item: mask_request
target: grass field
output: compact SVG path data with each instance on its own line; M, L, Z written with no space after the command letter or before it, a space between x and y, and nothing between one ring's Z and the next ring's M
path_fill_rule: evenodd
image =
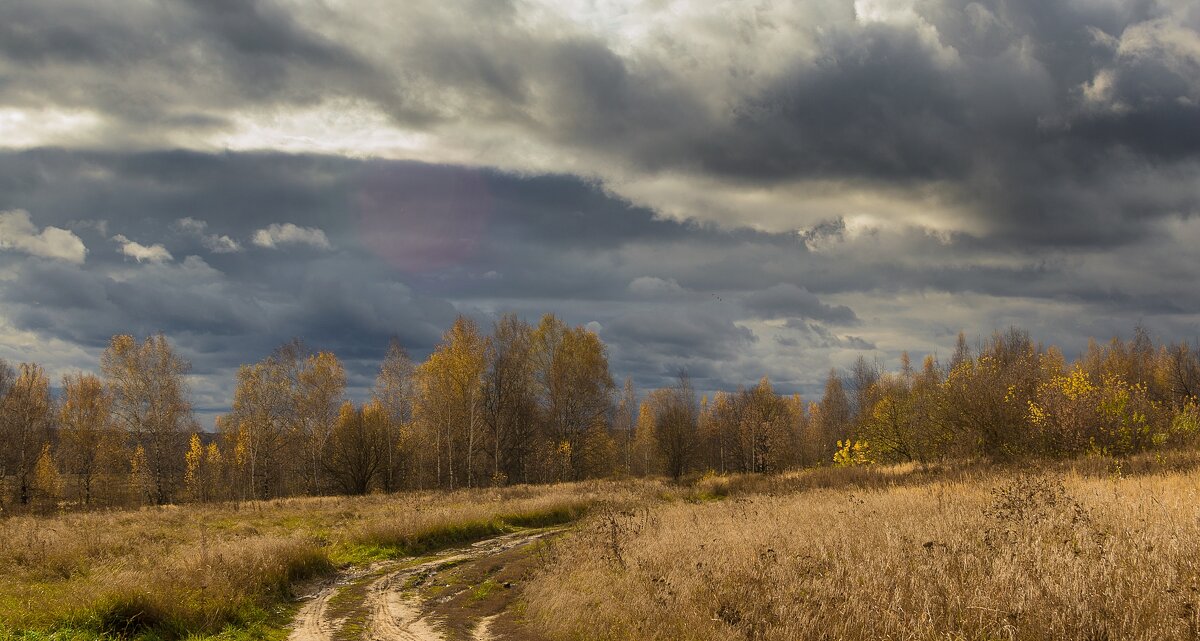
M1039 639L1200 639L1200 475L1195 454L1123 461L1092 459L1035 468L878 466L811 470L774 476L703 477L681 487L655 481L604 482L354 498L317 498L10 519L0 523L0 639L93 639L97 637L275 639L284 637L298 587L338 568L418 554L523 528L583 520L539 554L515 602L537 639ZM478 610L496 588L482 579L459 599Z
M0 521L0 626L0 637L95 637L101 635L176 637L211 634L266 636L287 619L294 585L340 566L421 553L462 542L481 539L514 529L571 521L597 500L646 490L647 485L584 483L553 486L343 498L307 498L235 504L196 505L49 517L20 517Z
M1121 469L1106 460L1034 471L971 469L946 474L944 481L926 473L922 482L746 496L699 504L678 503L639 510L600 510L558 552L558 561L550 564L527 590L530 617L553 639L998 639L1200 639L1200 476L1186 456L1170 461L1140 460ZM805 485L805 474L775 479L774 486ZM908 477L903 468L891 468L896 477Z

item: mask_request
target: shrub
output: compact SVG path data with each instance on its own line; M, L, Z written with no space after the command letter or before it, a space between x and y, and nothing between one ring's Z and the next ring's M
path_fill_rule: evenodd
M869 465L874 463L871 453L869 443L866 441L846 439L848 440L837 442L837 450L834 455L833 460L834 465L838 467L850 467L864 465Z

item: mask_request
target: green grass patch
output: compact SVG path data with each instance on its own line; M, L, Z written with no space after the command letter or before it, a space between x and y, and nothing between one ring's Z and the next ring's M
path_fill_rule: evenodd
M419 556L457 545L470 543L512 532L518 529L547 527L569 523L583 516L587 508L586 503L573 503L548 509L504 514L488 520L474 520L436 525L415 531L404 531L398 528L378 527L362 533L354 539L333 547L330 553L331 560L338 565L357 564L408 556Z
M374 574L359 578L350 585L343 588L330 598L328 605L331 618L342 619L342 624L333 636L334 641L353 641L363 637L367 628L367 620L370 614L365 603L367 591L372 581L378 577Z
M0 641L95 641L106 638L92 630L87 630L72 628L61 628L50 630L15 630L0 628Z
M546 510L533 511L521 513L512 513L501 516L499 520L514 527L527 528L546 527L568 523L580 518L586 513L588 505L584 503L573 503Z
M485 599L498 589L501 588L500 584L491 578L489 578L473 587L470 592L470 599L473 601L479 601Z
M340 567L354 565L360 565L404 556L402 550L396 546L375 544L343 543L331 547L329 551L329 557L332 563Z
M82 625L72 622L46 630L13 630L0 628L0 641L167 641L178 639L189 641L285 641L290 633L288 627L298 608L298 603L280 603L269 610L251 608L241 612L237 622L226 623L222 628L214 632L189 633L171 625L115 630L103 630L96 624L105 623L99 617L105 616L112 617L122 614L115 609L95 613L96 617L89 621L84 620Z
M511 531L511 527L499 520L488 520L447 524L412 532L395 532L387 529L379 528L366 533L354 540L334 546L330 552L331 561L339 565L352 565L407 556L418 556L456 545L478 541Z
M481 540L509 532L511 528L502 520L490 520L486 521L469 521L441 526L418 532L395 543L404 556L415 556L457 545Z
M51 631L68 630L80 638L105 639L134 639L140 641L173 641L181 639L216 638L243 641L264 641L286 637L281 631L295 612L291 589L296 582L332 571L333 567L324 551L316 547L297 545L261 559L242 560L249 565L231 564L203 577L175 576L145 585L113 587L98 595L92 603L77 610L47 629ZM212 582L207 590L204 581Z
M240 622L227 624L216 634L189 634L184 637L185 641L285 641L290 634L289 626L300 605L289 601L277 605L270 609L244 613L246 615Z

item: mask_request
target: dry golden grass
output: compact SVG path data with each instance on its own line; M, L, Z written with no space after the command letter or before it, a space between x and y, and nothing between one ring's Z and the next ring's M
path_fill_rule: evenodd
M1120 473L1110 460L1052 467L1034 474L990 468L944 472L942 480L904 468L846 471L855 486L765 496L739 496L728 500L594 511L579 532L568 539L526 593L529 617L553 639L850 639L1200 639L1200 478L1193 455L1126 463ZM766 480L704 480L700 484L764 484L775 489L836 486L837 470Z
M285 602L296 580L332 569L335 565L409 554L495 534L516 527L541 525L572 519L598 497L655 491L654 483L620 484L596 482L547 486L344 498L300 498L237 504L196 505L49 517L19 517L0 521L0 638L22 631L46 632L64 628L102 633L135 634L148 630L164 638L216 632L227 626L262 620L272 608Z
M774 476L705 477L684 488L653 481L602 482L352 498L314 498L0 520L0 638L76 638L108 633L179 637L255 625L288 601L297 580L342 565L425 551L521 526L539 526L571 519L595 505L576 533L538 553L544 568L524 592L524 614L548 639L580 639L1199 639L1200 625L1200 454L1183 453L1123 462L1095 459L1041 466L1036 473L974 465L928 469L911 466L808 470Z

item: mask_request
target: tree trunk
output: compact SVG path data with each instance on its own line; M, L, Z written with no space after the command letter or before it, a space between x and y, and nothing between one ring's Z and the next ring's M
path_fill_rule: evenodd
M474 445L475 423L475 390L473 387L470 398L470 404L468 430L467 459L467 488L473 487L473 463Z

